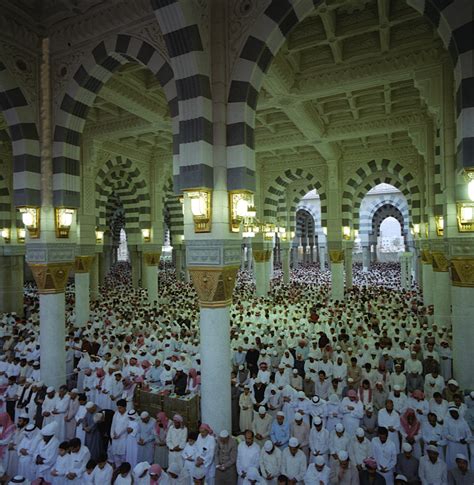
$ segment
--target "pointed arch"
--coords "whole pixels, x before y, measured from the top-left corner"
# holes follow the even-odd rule
[[[287,189],[290,184],[297,181],[304,181],[304,188],[300,189],[298,193],[291,202],[290,217],[295,211],[300,199],[310,191],[316,189],[320,197],[321,209],[321,219],[325,221],[327,212],[327,200],[325,191],[321,182],[312,174],[300,168],[289,169],[275,179],[267,190],[264,202],[264,217],[269,221],[275,222],[284,210],[285,216],[287,209]]]
[[[405,230],[408,230],[410,222],[408,202],[402,193],[394,193],[392,194],[381,194],[367,204],[362,201],[359,212],[354,211],[354,229],[359,229],[359,234],[368,234],[371,230],[371,222],[376,211],[386,203],[398,209],[403,217]]]
[[[180,201],[180,196],[176,194],[173,188],[173,179],[169,178],[163,188],[163,205],[164,219],[169,229],[172,242],[175,242],[176,236],[183,235],[184,233],[184,222],[182,205]]]
[[[151,207],[149,189],[147,184],[139,169],[135,166],[131,160],[119,156],[108,160],[98,172],[95,180],[96,194],[96,225],[99,227],[105,227],[107,223],[107,205],[109,200],[117,196],[124,208],[124,220],[128,233],[139,233],[142,228],[150,227],[151,221]],[[110,211],[116,210],[113,204],[110,206]]]
[[[228,97],[227,133],[228,159],[244,169],[252,170],[255,165],[254,143],[255,115],[258,96],[265,76],[274,58],[294,27],[304,20],[323,0],[271,0],[267,8],[255,20],[243,44],[238,58],[233,66]],[[474,55],[474,25],[472,5],[470,1],[460,0],[406,0],[408,4],[432,23],[453,61],[456,92],[457,142],[458,165],[465,168],[473,166],[472,155],[474,151],[474,125],[472,121],[474,109],[474,99],[470,94],[473,88],[472,59]]]
[[[177,137],[179,131],[177,90],[173,70],[168,62],[153,46],[142,40],[127,34],[118,34],[100,42],[83,61],[69,83],[56,114],[56,122],[53,141],[53,202],[55,206],[80,207],[80,150],[82,134],[88,113],[102,87],[119,67],[131,61],[136,62],[148,68],[159,82],[167,99],[172,120],[173,138]],[[174,142],[174,163],[178,163],[178,153]]]
[[[25,206],[41,206],[41,163],[39,137],[34,112],[23,93],[21,88],[3,63],[0,60],[0,108],[7,123],[12,144],[13,160],[13,200],[16,207]]]
[[[373,160],[362,166],[346,180],[343,190],[342,199],[342,219],[343,225],[351,225],[353,211],[359,211],[363,199],[369,190],[381,183],[387,183],[394,186],[401,191],[406,198],[409,204],[410,214],[411,218],[414,223],[419,223],[421,219],[421,194],[412,174],[398,162],[385,159]]]
[[[392,204],[384,204],[375,211],[372,217],[371,222],[371,233],[377,236],[380,236],[380,227],[382,223],[386,218],[391,217],[395,218],[399,222],[402,236],[407,235],[407,228],[404,217],[400,210]]]

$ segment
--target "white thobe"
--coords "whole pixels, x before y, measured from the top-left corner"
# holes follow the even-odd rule
[[[138,422],[134,420],[129,420],[128,427],[131,431],[130,433],[127,429],[126,444],[126,461],[131,464],[132,470],[137,463],[138,453],[137,432],[138,434]]]
[[[56,436],[60,442],[64,441],[65,437],[65,417],[68,410],[69,405],[70,401],[70,397],[66,394],[63,398],[57,397],[55,407],[53,412],[55,420],[58,426],[56,433]]]
[[[62,485],[67,482],[65,477],[68,472],[70,463],[70,457],[67,453],[62,456],[58,455],[55,463],[50,472],[55,472],[57,475],[50,474],[52,483],[54,485]]]
[[[463,418],[453,419],[449,414],[446,418],[444,425],[443,436],[447,442],[446,455],[446,462],[448,469],[455,468],[456,466],[456,454],[463,454],[468,457],[468,444],[464,444],[459,441],[464,440],[469,442],[471,435],[471,431],[466,421]]]
[[[311,463],[308,467],[306,473],[304,477],[304,484],[307,485],[316,485],[314,484],[320,485],[321,483],[324,485],[329,485],[329,478],[330,470],[329,466],[325,465],[321,471],[318,471],[314,463]]]
[[[147,424],[141,420],[138,422],[138,426],[137,441],[143,440],[143,444],[138,444],[138,462],[146,461],[150,463],[153,463],[154,448],[155,436],[156,438],[155,427],[156,423],[154,419],[150,418]]]
[[[262,449],[260,455],[259,463],[262,476],[267,480],[268,485],[276,485],[278,477],[281,473],[281,463],[282,453],[280,449],[274,446],[272,453],[268,453]],[[272,477],[271,479],[268,477]]]
[[[448,483],[447,476],[447,467],[445,462],[439,457],[434,464],[430,461],[428,456],[426,455],[421,457],[419,461],[419,467],[418,474],[421,481],[422,485],[445,485]]]
[[[74,419],[77,424],[76,425],[76,431],[75,436],[81,440],[81,444],[85,442],[85,432],[82,426],[82,422],[87,414],[87,411],[84,405],[79,406]]]
[[[285,476],[289,479],[296,479],[298,484],[302,484],[306,473],[307,467],[307,460],[305,454],[299,448],[294,456],[291,453],[290,448],[285,448],[282,453],[282,457],[281,474]]]
[[[82,445],[78,452],[70,454],[70,460],[68,473],[72,473],[76,474],[76,478],[72,480],[67,480],[67,485],[82,485],[86,469],[86,465],[90,458],[90,453],[88,448],[84,445]]]
[[[201,458],[203,461],[202,467],[204,468],[206,475],[206,481],[210,481],[213,482],[213,478],[215,475],[215,467],[213,466],[214,458],[214,454],[216,443],[215,438],[210,435],[203,437],[200,433],[196,441],[197,454],[197,458]]]
[[[393,470],[397,462],[397,454],[396,445],[388,438],[384,444],[377,436],[372,441],[372,455],[377,463],[377,468],[379,472],[385,479],[387,485],[393,485],[394,481]],[[382,468],[389,470],[384,472],[383,473]]]
[[[238,475],[238,483],[241,484],[243,483],[243,479],[242,474],[247,472],[249,468],[253,467],[258,468],[259,466],[260,452],[260,448],[257,443],[253,443],[249,447],[245,441],[244,441],[238,445],[236,466]]]
[[[17,448],[18,460],[18,469],[17,474],[24,476],[27,480],[33,480],[36,476],[36,470],[35,459],[37,455],[36,451],[42,438],[38,430],[29,433],[25,433]],[[20,450],[26,449],[28,454],[24,455],[20,454]]]
[[[112,420],[111,431],[112,442],[110,446],[111,454],[118,459],[119,457],[124,458],[126,453],[127,430],[129,423],[128,417],[126,413],[122,414],[121,415],[117,410],[114,415]]]
[[[59,440],[53,436],[47,444],[42,438],[36,450],[36,456],[40,456],[44,459],[44,463],[40,465],[36,465],[35,477],[43,477],[46,481],[50,481],[51,478],[50,473],[51,468],[54,466],[58,453]]]
[[[320,455],[325,458],[326,463],[328,463],[329,444],[330,438],[330,434],[328,430],[323,427],[319,432],[314,425],[310,431],[309,437],[310,459],[310,463],[314,463],[316,456]]]
[[[113,470],[112,466],[107,462],[102,469],[96,466],[93,472],[93,485],[103,485],[108,484],[112,482]],[[149,477],[148,478],[149,481]]]
[[[384,408],[379,411],[378,416],[378,426],[388,428],[393,427],[395,431],[389,431],[389,439],[395,444],[397,453],[401,452],[400,451],[400,443],[398,431],[400,428],[400,417],[398,413],[394,410],[390,413]]]
[[[363,461],[367,458],[371,456],[372,448],[371,443],[368,439],[364,437],[363,441],[361,442],[355,437],[351,439],[348,448],[349,455],[351,462],[355,465],[363,465]]]
[[[182,426],[178,430],[172,423],[168,429],[166,437],[166,444],[169,450],[168,465],[175,464],[181,468],[183,465],[183,460],[181,454],[186,445],[187,436],[188,432],[186,427]],[[178,446],[181,449],[178,451],[171,451]]]
[[[350,398],[347,397],[342,400],[340,408],[343,414],[343,423],[347,433],[349,436],[353,436],[355,434],[355,430],[359,427],[360,420],[364,414],[364,410],[362,402],[360,400],[356,402],[351,401]],[[348,408],[353,408],[352,410]]]
[[[48,398],[50,397],[46,396],[42,405],[42,413],[44,414],[45,412],[50,413],[50,415],[43,418],[43,426],[44,427],[52,422],[56,420],[55,416],[52,414],[55,408],[57,399],[57,398],[56,394],[53,398]]]

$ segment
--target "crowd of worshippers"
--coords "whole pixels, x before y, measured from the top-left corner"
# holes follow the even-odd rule
[[[0,359],[0,457],[3,473],[0,483],[107,484],[279,484],[474,484],[472,432],[474,425],[474,392],[462,390],[452,376],[451,329],[436,324],[432,309],[423,306],[417,286],[402,291],[398,265],[374,265],[369,273],[355,267],[353,289],[347,292],[345,301],[331,301],[329,271],[321,271],[317,265],[306,265],[293,271],[291,285],[284,285],[278,270],[267,297],[257,299],[250,271],[240,272],[231,309],[231,429],[216,433],[205,423],[193,431],[179,414],[153,416],[133,409],[136,388],[188,396],[200,393],[199,304],[191,284],[177,280],[168,268],[160,272],[160,301],[150,305],[143,290],[131,288],[129,266],[121,264],[113,269],[97,301],[91,303],[91,319],[83,329],[75,326],[74,293],[70,287],[66,297],[66,384],[56,389],[44,385],[40,362],[38,296],[33,286],[27,287],[25,316],[3,315],[0,334],[3,350]]]

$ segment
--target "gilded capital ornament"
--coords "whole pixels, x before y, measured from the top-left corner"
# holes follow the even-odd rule
[[[148,266],[159,266],[160,262],[161,252],[147,252],[149,253],[144,253],[143,256],[145,263]]]
[[[432,252],[431,253],[432,259],[432,263],[433,271],[438,272],[448,272],[449,270],[449,261],[446,257],[444,253],[440,252],[436,252],[434,251]]]
[[[470,257],[466,256],[464,257],[455,257],[451,258],[451,281],[453,286],[464,287],[474,287],[474,257]]]
[[[259,263],[266,262],[270,261],[271,257],[272,251],[271,249],[260,250],[256,250],[254,248],[252,252],[255,262]]]
[[[38,287],[38,292],[41,294],[55,294],[64,292],[67,283],[69,272],[73,264],[68,262],[66,263],[28,263]]]
[[[87,255],[88,256],[76,256],[75,260],[74,267],[76,273],[86,273],[90,272],[90,270],[94,261],[95,257],[96,256],[90,255],[91,256]]]
[[[421,262],[424,264],[432,264],[432,255],[430,251],[426,249],[425,249],[421,251]]]
[[[329,250],[329,255],[331,263],[342,263],[344,260],[344,251],[342,250]]]
[[[229,306],[232,302],[232,296],[238,269],[237,265],[229,267],[188,267],[189,272],[194,286],[198,295],[200,306],[206,308],[219,308]]]

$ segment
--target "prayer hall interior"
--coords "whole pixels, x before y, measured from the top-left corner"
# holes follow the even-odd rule
[[[474,0],[0,0],[0,484],[107,485],[367,485],[474,485],[474,182]]]

